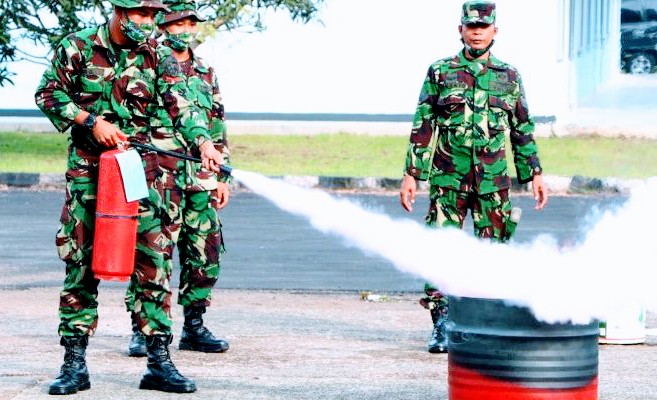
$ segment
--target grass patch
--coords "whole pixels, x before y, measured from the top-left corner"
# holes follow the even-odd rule
[[[626,179],[643,179],[657,174],[657,141],[651,139],[631,138],[612,138],[589,136],[587,137],[546,138],[538,138],[537,143],[542,164],[547,174],[566,176],[579,175],[589,177],[616,177]]]
[[[400,136],[374,136],[346,134],[340,133],[308,136],[294,135],[235,135],[230,138],[233,167],[260,173],[268,176],[289,175],[304,175],[400,178],[403,166],[408,138]],[[587,136],[588,137],[537,138],[540,156],[546,174],[563,176],[580,175],[588,177],[610,177],[643,179],[653,175],[657,168],[657,141],[637,138],[610,138]],[[50,133],[0,132],[0,172],[64,173],[66,165],[67,134]]]
[[[232,164],[237,168],[254,171],[268,175],[309,175],[359,177],[400,177],[403,170],[405,153],[408,139],[403,137],[389,136],[369,136],[346,134],[325,134],[309,136],[248,135],[236,135],[230,138]]]
[[[0,132],[0,171],[5,172],[22,172],[45,173],[64,172],[66,168],[67,148],[67,134],[53,133]]]

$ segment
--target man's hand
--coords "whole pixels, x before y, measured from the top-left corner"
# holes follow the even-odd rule
[[[544,183],[542,175],[534,175],[532,182],[533,195],[535,200],[536,200],[536,204],[535,209],[540,210],[547,204],[548,198],[547,189]]]
[[[414,177],[409,175],[405,175],[401,184],[400,197],[401,206],[407,211],[410,212],[413,210],[413,203],[415,202],[417,190],[417,183]]]
[[[225,207],[229,203],[230,193],[229,185],[223,182],[218,182],[218,185],[216,191],[217,203],[216,207],[218,211],[219,210]]]
[[[220,172],[219,166],[224,163],[223,154],[214,148],[214,144],[210,141],[204,141],[200,146],[201,158],[203,167],[209,170],[216,172]]]
[[[117,127],[113,124],[105,120],[101,117],[97,117],[96,122],[92,130],[92,133],[97,142],[101,145],[108,148],[112,148],[116,147],[118,143],[127,140],[127,136]]]

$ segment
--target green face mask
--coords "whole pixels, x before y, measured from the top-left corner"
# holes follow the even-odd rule
[[[474,49],[470,47],[466,47],[468,53],[472,58],[476,59],[482,56],[488,50],[486,49]]]
[[[188,50],[195,37],[194,33],[188,32],[184,32],[176,34],[172,34],[167,31],[166,34],[166,39],[170,47],[174,50],[180,51],[184,51]]]
[[[483,49],[474,49],[471,47],[467,45],[465,45],[465,48],[468,54],[474,59],[476,59],[480,57],[488,51],[489,51],[492,46],[495,42],[493,40],[490,45]],[[466,43],[462,41],[464,40],[461,41],[465,44]]]
[[[154,24],[137,24],[131,20],[126,16],[124,20],[121,23],[122,32],[124,33],[127,38],[139,45],[145,43],[147,39],[151,36],[154,30]]]

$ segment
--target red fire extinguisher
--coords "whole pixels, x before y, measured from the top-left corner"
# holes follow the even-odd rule
[[[92,256],[92,270],[97,279],[127,281],[133,272],[134,268],[137,234],[139,200],[128,202],[126,196],[118,162],[115,155],[123,150],[116,149],[103,152],[100,157],[94,237]]]

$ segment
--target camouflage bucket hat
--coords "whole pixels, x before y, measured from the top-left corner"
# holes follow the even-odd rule
[[[185,18],[195,18],[199,22],[203,22],[206,20],[200,16],[197,11],[197,5],[195,0],[164,0],[170,11],[165,14],[160,15],[157,21],[157,25],[165,24]]]
[[[130,9],[139,8],[150,8],[163,10],[167,11],[168,7],[160,0],[109,0],[114,6],[119,7]]]
[[[496,15],[496,8],[495,3],[488,1],[476,0],[474,1],[468,1],[463,4],[462,10],[461,23],[465,25],[480,23],[490,25],[495,23]]]

